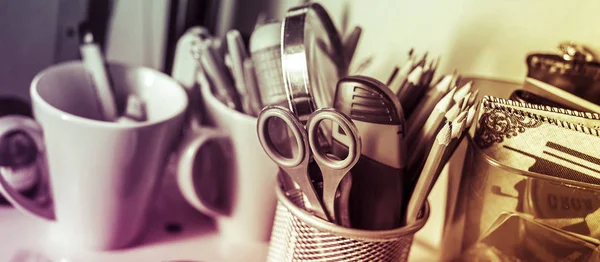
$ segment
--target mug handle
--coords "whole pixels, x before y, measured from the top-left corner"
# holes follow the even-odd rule
[[[49,177],[48,168],[47,164],[44,144],[42,127],[35,121],[33,119],[21,116],[11,115],[9,116],[0,117],[0,141],[8,134],[15,131],[23,131],[33,139],[38,149],[38,157],[37,162],[38,170],[41,172],[40,177]],[[49,220],[55,220],[55,212],[52,204],[41,205],[30,199],[24,196],[14,189],[4,178],[4,176],[0,175],[0,192],[16,209],[29,214]]]
[[[194,164],[201,149],[211,142],[215,142],[219,145],[223,152],[227,152],[228,144],[230,141],[229,135],[218,129],[202,127],[194,130],[183,139],[176,156],[176,163],[177,169],[176,174],[178,187],[183,196],[187,201],[191,205],[201,212],[211,217],[226,216],[225,208],[208,200],[207,194],[224,194],[219,190],[223,186],[218,184],[223,180],[213,176],[222,175],[214,172],[210,173],[206,172],[195,172],[193,171],[202,168]],[[213,179],[202,178],[203,183],[209,181],[213,184],[204,187],[216,191],[210,192],[197,192],[195,185],[195,176],[212,176]]]

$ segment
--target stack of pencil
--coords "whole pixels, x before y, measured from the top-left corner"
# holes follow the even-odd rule
[[[409,117],[418,107],[417,102],[423,98],[428,88],[431,84],[434,75],[438,67],[440,58],[432,59],[428,59],[428,52],[424,53],[419,59],[414,53],[414,49],[410,50],[408,60],[400,67],[395,67],[387,83],[387,84],[391,91],[397,94],[398,99],[402,106],[404,111],[405,117]]]
[[[410,200],[406,203],[406,222],[410,223],[416,220],[420,210],[442,170],[472,125],[477,106],[475,103],[479,95],[479,90],[474,90],[472,81],[459,86],[460,76],[455,70],[452,74],[443,75],[436,81],[432,81],[439,64],[440,58],[428,59],[428,53],[424,53],[419,59],[412,48],[406,61],[401,68],[396,67],[389,79],[387,85],[397,96],[403,108],[405,117],[405,134],[402,145],[407,153],[407,171],[405,175],[405,197]]]

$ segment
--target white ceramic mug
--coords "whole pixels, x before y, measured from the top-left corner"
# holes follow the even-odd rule
[[[244,242],[268,242],[272,227],[276,202],[275,192],[276,176],[278,169],[276,165],[266,154],[262,148],[256,134],[257,118],[243,114],[227,107],[213,95],[208,84],[205,79],[201,83],[201,93],[203,98],[206,117],[216,127],[204,127],[193,130],[186,135],[179,151],[178,164],[178,185],[183,195],[189,203],[203,213],[215,218],[218,229],[222,237],[229,242],[233,241]]]
[[[136,123],[119,123],[99,121],[100,116],[90,78],[79,61],[73,61],[52,66],[38,73],[32,82],[30,91],[35,120],[19,117],[0,117],[0,138],[11,131],[22,130],[34,139],[40,152],[39,157],[42,172],[48,172],[53,205],[41,206],[18,194],[0,175],[0,192],[18,209],[52,221],[58,239],[82,247],[96,249],[112,249],[127,246],[137,239],[146,224],[149,208],[156,194],[164,166],[182,127],[189,98],[182,87],[168,76],[152,69],[110,64],[109,69],[114,85],[118,105],[124,105],[127,93],[135,93],[146,103],[147,121]]]

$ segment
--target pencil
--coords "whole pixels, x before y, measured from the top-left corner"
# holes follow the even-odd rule
[[[419,66],[423,67],[425,64],[427,60],[428,54],[428,52],[425,52],[419,61],[415,64],[413,64],[413,68],[412,66],[411,71],[415,69],[418,65]]]
[[[226,35],[227,48],[228,48],[234,82],[241,104],[241,109],[244,113],[251,114],[250,101],[248,100],[246,86],[244,79],[244,70],[243,66],[244,60],[248,57],[240,32],[237,30],[230,30]]]
[[[409,75],[408,75],[403,87],[402,86],[397,95],[399,101],[401,105],[405,105],[407,103],[406,99],[409,98],[411,93],[415,91],[416,90],[414,89],[419,87],[420,80],[423,75],[423,67],[419,66],[418,66],[413,70],[411,71]],[[405,112],[406,114],[406,110],[405,108]]]
[[[460,104],[460,110],[463,111],[467,110],[467,109],[469,105],[468,104],[469,99],[470,101],[470,96],[473,94],[469,92],[462,100]]]
[[[461,105],[463,104],[464,98],[460,100],[459,101],[459,102],[455,104],[446,112],[445,117],[445,118],[450,120],[451,121],[456,118],[461,111]]]
[[[408,130],[407,139],[414,139],[433,110],[436,105],[448,92],[452,78],[452,75],[446,75],[437,85],[428,92],[425,95],[420,102],[415,108],[419,108],[412,114],[408,117],[406,126]],[[454,95],[455,89],[451,94],[450,96]]]
[[[258,116],[263,106],[260,95],[260,92],[255,72],[254,64],[249,56],[243,61],[244,79],[246,86],[247,94],[252,116]]]
[[[397,75],[389,86],[390,90],[395,94],[397,94],[402,90],[400,90],[406,81],[406,79],[416,61],[415,60],[415,56],[413,56],[407,61],[406,61],[404,65],[400,67],[400,69]]]
[[[424,68],[424,77],[422,77],[420,85],[424,86],[425,87],[429,87],[429,86],[431,83],[433,76],[433,66],[434,60],[430,60],[426,65]]]
[[[476,89],[472,94],[469,99],[468,104],[470,106],[472,106],[478,97],[479,93],[479,89]]]
[[[413,141],[411,145],[408,152],[411,152],[408,164],[409,169],[413,170],[415,167],[419,166],[425,153],[426,148],[431,145],[431,142],[434,138],[438,130],[438,128],[443,122],[446,113],[453,102],[452,97],[449,93],[437,104],[425,123],[422,129],[418,132],[416,137],[412,140],[408,140],[408,137],[406,141]]]
[[[469,82],[465,84],[456,91],[454,98],[453,98],[456,103],[458,103],[458,101],[464,97],[471,91],[472,85],[472,81],[469,81]]]
[[[448,163],[453,154],[462,141],[467,132],[470,126],[468,120],[467,113],[461,117],[457,117],[452,123],[452,138],[442,159],[442,163]],[[441,173],[442,169],[436,171]]]
[[[422,119],[412,120],[416,122],[414,122],[407,124],[408,132],[406,136],[406,141],[419,141],[430,128],[435,125],[437,126],[440,122],[436,123],[436,116],[441,114],[443,118],[443,116],[450,107],[452,106],[453,102],[452,98],[456,90],[454,87],[451,91],[446,94],[435,104],[431,110],[426,109],[425,107],[423,111],[429,111],[422,113],[418,111],[421,115]]]
[[[437,179],[436,172],[440,165],[442,165],[443,156],[452,138],[452,126],[451,122],[447,122],[438,133],[429,153],[423,169],[418,178],[418,180],[408,203],[407,216],[406,220],[408,224],[415,222],[421,209],[423,204],[430,193],[432,187]]]
[[[474,120],[475,114],[476,113],[478,104],[474,104],[473,106],[472,104],[468,110],[467,117],[467,128],[470,128]]]

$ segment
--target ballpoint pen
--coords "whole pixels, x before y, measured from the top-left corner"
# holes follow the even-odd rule
[[[234,81],[240,101],[242,112],[248,114],[252,114],[252,111],[248,95],[247,87],[245,82],[243,65],[244,61],[248,56],[239,31],[235,30],[230,30],[226,35],[227,45],[229,53],[231,60],[231,64]]]
[[[246,58],[243,64],[244,76],[244,80],[246,84],[247,95],[252,116],[257,116],[262,109],[263,106],[261,101],[259,88],[254,68],[254,64],[250,58]]]
[[[214,88],[215,96],[227,106],[238,111],[240,108],[240,104],[239,99],[231,81],[224,71],[224,63],[221,57],[216,54],[220,52],[211,44],[212,40],[208,40],[197,45],[199,52],[199,57],[203,69],[206,73]]]
[[[111,85],[109,76],[106,70],[103,56],[98,45],[94,43],[94,39],[92,33],[87,33],[84,37],[83,43],[80,47],[80,51],[85,69],[89,72],[92,78],[94,88],[101,113],[105,121],[109,121],[112,122],[117,120],[119,116],[115,99],[115,95]]]
[[[105,121],[124,123],[131,123],[145,121],[147,117],[146,113],[145,104],[136,94],[127,94],[126,103],[122,115],[119,114],[116,103],[116,99],[109,74],[105,64],[104,58],[98,46],[94,42],[92,33],[87,33],[84,38],[84,44],[80,46],[80,50],[82,57],[85,69],[91,74],[96,93],[97,100],[98,100],[100,109]]]

